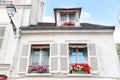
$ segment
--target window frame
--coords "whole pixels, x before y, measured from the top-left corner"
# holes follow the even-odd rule
[[[0,27],[0,31],[3,31],[3,33],[4,34],[0,35],[0,42],[1,40],[0,44],[1,42],[0,47],[0,53],[1,53],[3,48],[5,36],[5,32],[6,28],[4,27]]]
[[[76,17],[75,19],[76,13],[60,13],[60,16],[61,24],[65,22],[74,22],[75,24]],[[62,21],[62,19],[61,15],[66,15],[66,21]],[[74,21],[70,21],[70,15],[73,14],[74,16]]]
[[[68,43],[68,48],[69,50],[69,45],[72,44],[86,44],[87,50],[87,64],[91,65],[90,64],[90,61],[89,56],[90,58],[89,51],[88,47],[89,48],[88,46],[90,44],[86,42],[81,43],[83,42],[74,42],[72,43]],[[91,74],[81,74],[83,73],[79,74],[76,74],[72,73],[72,75],[69,71],[68,73],[68,76],[94,76],[90,73]],[[68,57],[68,70],[70,66],[70,57]],[[69,54],[69,52],[67,53]],[[69,56],[70,56],[71,55],[69,55]]]
[[[89,53],[88,48],[88,47],[87,43],[69,43],[69,46],[68,46],[70,49],[70,44],[81,45],[81,44],[85,44],[86,46],[86,52],[87,50],[86,55],[87,55],[86,58],[86,63],[90,63],[89,62],[88,58],[89,60],[88,54],[89,56],[88,51]],[[76,63],[80,63],[79,62],[78,58],[79,60],[78,56],[79,57],[77,52],[76,54]],[[69,66],[70,64],[70,52],[68,53],[69,55]]]
[[[38,62],[38,65],[41,65],[42,64],[42,56],[43,56],[42,49],[47,49],[42,47],[41,44],[40,45],[41,48],[39,48],[41,50],[39,52],[40,55],[39,55],[39,62]],[[48,59],[48,66],[50,61],[50,45],[49,44],[42,44],[43,46],[48,45],[49,46],[48,48],[49,48],[49,59]],[[32,57],[31,54],[32,54],[32,47],[31,47],[31,52],[30,52],[30,62],[29,62],[30,65],[32,65]],[[31,45],[32,46],[32,45]]]
[[[1,43],[0,46],[0,53],[2,48],[2,47],[5,36],[5,27],[0,27],[0,32],[2,30],[4,33],[1,35],[0,36]]]
[[[28,71],[29,67],[31,64],[31,53],[32,45],[49,45],[49,49],[50,49],[50,45],[52,44],[49,43],[29,43],[29,48],[28,55],[28,59],[27,66],[25,74],[27,76],[34,76],[32,75],[37,76],[41,76],[45,75],[46,76],[50,76],[51,75],[50,70],[50,54],[51,54],[49,50],[49,63],[48,61],[49,65],[48,63],[49,68],[49,72],[47,73],[42,73],[44,74],[38,73],[29,73]],[[40,64],[39,63],[39,65],[40,65]]]

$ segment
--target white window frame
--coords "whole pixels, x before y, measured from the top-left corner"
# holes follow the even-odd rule
[[[30,74],[28,72],[29,67],[30,63],[31,49],[32,44],[49,44],[49,46],[51,46],[51,42],[54,42],[50,40],[45,40],[43,41],[29,41],[28,43],[29,45],[28,58],[27,66],[25,75],[28,76],[51,76],[52,74],[50,72],[50,66],[51,68],[50,63],[51,60],[50,59],[51,55],[49,58],[49,73],[39,74],[34,73]],[[24,43],[23,42],[23,44],[24,44]],[[51,53],[50,52],[50,54],[51,54]]]
[[[89,42],[84,42],[72,41],[67,41],[66,39],[66,41],[68,44],[68,50],[69,48],[69,44],[73,43],[74,44],[86,44],[87,46],[87,64],[91,65],[90,64],[89,53],[88,49],[89,51],[88,47],[89,48],[88,46]],[[71,74],[68,72],[67,76],[71,77],[75,76],[75,77],[79,76],[86,77],[90,76],[90,77],[94,75],[90,73],[91,74]],[[69,60],[70,60],[68,56],[68,68],[69,70],[69,66],[70,62]],[[69,55],[69,52],[68,53]]]
[[[63,22],[61,16],[62,14],[65,15],[66,15],[66,21],[64,22],[70,22],[70,14],[68,13],[69,14],[62,13],[60,13],[60,15],[61,25]],[[72,13],[74,14],[74,23],[76,19],[76,17],[75,19],[76,13]]]
[[[86,62],[84,62],[89,64],[88,55],[88,46],[86,47],[87,49],[87,51]],[[78,53],[76,51],[76,63],[80,63],[79,62],[78,58],[79,59],[78,57]],[[87,43],[74,43],[77,44],[86,44],[87,46]],[[69,59],[69,65],[70,63],[70,58]],[[68,47],[70,48],[69,45]],[[70,53],[69,56],[70,57]],[[71,44],[71,43],[70,42],[70,44]]]
[[[39,54],[40,54],[39,57],[39,64],[37,65],[41,65],[42,63],[42,56],[43,54],[41,50],[42,49],[44,48],[41,48]],[[31,52],[30,53],[30,65],[32,65],[32,63]],[[49,54],[49,60],[50,60],[50,52]],[[43,43],[43,45],[44,45],[44,44]],[[49,44],[49,46],[50,46],[50,45]],[[32,49],[32,48],[31,47],[31,49]],[[49,49],[50,49],[50,48],[49,47]],[[48,63],[48,65],[49,65],[49,64]],[[50,62],[50,61],[49,61],[49,62]]]

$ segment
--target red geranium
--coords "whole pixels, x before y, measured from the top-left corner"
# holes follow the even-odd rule
[[[76,64],[72,64],[70,68],[70,70],[77,72],[80,71],[84,71],[89,73],[91,68],[87,63],[74,63]]]
[[[70,21],[71,22],[65,22],[61,25],[66,26],[75,26],[75,23]]]
[[[87,71],[85,72],[90,72],[90,68],[91,69],[89,65],[85,63],[83,64],[78,64],[81,66],[82,70]]]

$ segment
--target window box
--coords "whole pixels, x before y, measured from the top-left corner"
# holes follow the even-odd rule
[[[82,71],[76,71],[78,72],[72,71],[72,74],[90,74],[88,72]]]
[[[89,65],[86,63],[82,63],[78,64],[80,63],[74,63],[76,64],[72,64],[70,67],[70,73],[75,74],[89,74],[90,73],[90,69],[91,69]]]
[[[64,26],[71,26],[69,27],[74,26],[75,26],[75,23],[73,22],[65,22],[61,25]]]
[[[34,66],[29,66],[29,68],[28,72],[31,73],[48,73],[48,66],[41,64],[43,65],[34,65],[36,66],[32,65]]]

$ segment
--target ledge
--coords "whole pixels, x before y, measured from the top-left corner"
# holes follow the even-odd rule
[[[43,76],[41,77],[46,76],[51,76],[51,73],[32,73],[28,74],[27,72],[26,76],[30,77],[28,76],[35,77],[40,76],[38,77]]]
[[[86,77],[92,77],[94,75],[90,74],[68,74],[68,76],[73,77],[79,76]]]

